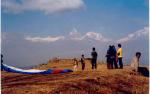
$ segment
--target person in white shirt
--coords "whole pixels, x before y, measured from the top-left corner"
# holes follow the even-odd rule
[[[131,65],[132,71],[138,72],[138,70],[140,62],[141,53],[140,52],[136,52],[136,53],[131,62]]]
[[[74,71],[77,71],[78,67],[78,61],[75,57],[73,61],[74,61]]]

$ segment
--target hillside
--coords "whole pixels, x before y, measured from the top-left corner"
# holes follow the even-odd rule
[[[131,73],[129,66],[125,66],[124,69],[114,69],[109,70],[107,69],[105,64],[99,63],[98,65],[98,69],[96,70],[91,70],[91,66],[89,61],[87,59],[86,63],[86,67],[85,71],[81,71],[81,67],[79,67],[79,71],[70,73],[62,74],[56,74],[42,75],[38,74],[32,75],[19,74],[15,73],[1,72],[2,74],[2,94],[148,94],[149,84],[148,86],[149,80],[149,78],[141,75],[136,75]],[[34,68],[39,69],[46,69],[51,68],[62,69],[66,68],[73,69],[73,63],[71,59],[62,59],[64,60],[54,61],[50,61],[46,64],[42,64]]]

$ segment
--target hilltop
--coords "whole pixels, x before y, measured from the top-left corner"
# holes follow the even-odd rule
[[[112,69],[108,70],[106,67],[106,64],[99,62],[98,65],[98,69],[96,70],[91,70],[91,66],[89,60],[86,60],[86,67],[85,71],[81,71],[81,67],[78,68],[80,69],[76,72],[69,73],[63,74],[55,74],[43,75],[37,74],[33,75],[21,74],[14,73],[2,72],[2,94],[148,94],[149,84],[149,78],[138,74],[132,74],[132,73],[129,66],[125,66],[124,69]],[[37,69],[47,69],[51,68],[56,69],[62,69],[66,68],[73,69],[73,63],[72,59],[62,59],[60,60],[51,60],[46,64],[42,64],[38,66],[34,67]]]

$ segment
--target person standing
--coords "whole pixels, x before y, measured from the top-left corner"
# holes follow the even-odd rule
[[[74,61],[74,71],[77,71],[78,67],[78,61],[75,57],[73,61]]]
[[[1,54],[1,71],[3,71],[3,54]]]
[[[123,68],[123,64],[122,60],[123,56],[123,51],[121,45],[122,44],[118,44],[118,48],[117,53],[119,65],[122,70]]]
[[[112,69],[112,67],[110,55],[111,45],[109,45],[109,47],[107,51],[106,58],[107,65],[107,69]]]
[[[95,47],[93,47],[92,50],[91,54],[92,58],[91,62],[92,64],[92,69],[97,69],[97,57],[98,55],[95,49]]]
[[[116,58],[117,56],[116,57],[117,53],[115,46],[113,44],[112,49],[112,60],[113,64],[117,70],[118,66]]]
[[[115,61],[115,55],[114,57],[115,52],[113,46],[110,46],[109,49],[110,63],[109,61],[110,67],[110,69],[113,69],[114,59]]]
[[[134,72],[138,72],[139,66],[140,61],[139,63],[140,60],[139,60],[141,56],[141,53],[140,52],[136,52],[136,53],[131,62],[131,67]]]
[[[83,54],[82,53],[81,59],[82,71],[85,69],[85,59]]]

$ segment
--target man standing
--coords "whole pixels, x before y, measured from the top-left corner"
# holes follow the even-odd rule
[[[118,44],[118,48],[117,52],[119,65],[122,70],[123,68],[123,64],[122,60],[123,56],[123,51],[121,45],[122,44]]]
[[[107,51],[107,53],[105,57],[108,58],[106,60],[107,64],[107,68],[110,69],[112,69],[113,65],[112,67],[111,61],[112,63],[110,56],[111,58],[110,53],[110,51],[112,46],[110,44],[109,47]]]
[[[81,59],[82,71],[84,71],[85,67],[85,58],[83,54],[82,53]]]
[[[117,52],[115,46],[113,44],[112,49],[112,58],[113,64],[117,70],[118,66],[116,59],[117,55],[116,57]]]
[[[95,52],[95,48],[94,46],[91,53],[92,59],[91,61],[92,65],[92,69],[97,69],[97,57],[98,55],[96,51]]]
[[[1,54],[1,71],[3,71],[3,54]]]

